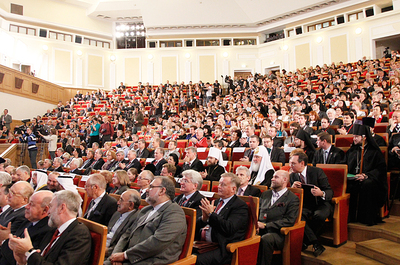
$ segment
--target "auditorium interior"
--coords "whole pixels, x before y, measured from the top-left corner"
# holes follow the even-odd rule
[[[11,128],[0,128],[0,157],[9,158],[13,167],[27,165],[34,171],[26,144],[19,142],[17,128],[29,125],[34,121],[51,126],[55,121],[59,141],[56,147],[65,147],[72,131],[82,134],[81,125],[90,126],[94,117],[101,119],[108,116],[115,129],[115,138],[128,137],[128,146],[135,146],[130,134],[136,134],[148,144],[153,144],[153,134],[160,133],[166,148],[171,141],[177,141],[179,165],[183,165],[190,141],[178,136],[189,133],[190,127],[207,127],[210,139],[207,146],[197,147],[198,159],[205,165],[215,135],[214,126],[222,128],[226,158],[223,162],[226,172],[234,172],[238,166],[250,167],[252,162],[240,160],[250,146],[229,148],[234,126],[246,134],[246,121],[260,138],[268,133],[263,121],[272,126],[271,113],[278,117],[285,163],[272,162],[274,170],[290,170],[290,149],[283,145],[283,141],[291,137],[291,126],[302,115],[311,120],[316,102],[324,113],[329,109],[334,109],[338,119],[343,120],[352,105],[361,105],[352,122],[359,124],[364,116],[375,117],[374,133],[382,137],[386,146],[379,146],[386,163],[387,198],[379,214],[383,221],[373,226],[348,221],[350,194],[346,192],[348,169],[346,164],[316,165],[326,173],[333,191],[332,213],[327,219],[320,239],[327,251],[315,258],[311,249],[301,250],[304,226],[299,216],[294,227],[280,230],[285,236],[285,248],[274,252],[274,263],[279,264],[319,264],[400,264],[400,204],[399,199],[400,159],[393,146],[392,133],[397,123],[392,116],[400,111],[400,0],[305,0],[299,1],[231,0],[166,1],[158,0],[1,0],[0,5],[0,111],[7,110],[12,117]],[[256,264],[259,243],[254,216],[245,239],[230,246],[233,254],[232,264]],[[341,133],[340,125],[331,125],[333,145],[347,152],[353,143],[353,136],[350,132]],[[175,264],[196,264],[192,252],[193,238],[186,237],[184,252]],[[89,199],[84,188],[86,176],[75,176],[74,182],[84,201],[83,212],[87,209]],[[128,111],[139,107],[144,116],[142,131],[136,130]],[[212,198],[218,198],[218,182],[205,180],[202,190]],[[47,142],[38,142],[38,161],[50,158]],[[96,249],[98,256],[91,264],[103,264],[104,252]],[[354,94],[365,94],[368,101],[354,102]],[[143,169],[154,160],[143,158],[139,160]],[[104,236],[108,231],[89,227],[93,232]],[[321,127],[314,122],[309,128],[316,133]],[[108,148],[120,147],[120,143],[112,140]],[[92,144],[90,137],[79,139]],[[316,146],[317,133],[311,136]],[[288,116],[281,113],[282,109],[288,110]],[[137,183],[131,183],[131,188],[138,188]],[[261,191],[268,190],[266,186],[259,186]],[[185,212],[187,219],[194,218]],[[176,195],[181,194],[177,185]],[[246,203],[252,204],[251,196]]]

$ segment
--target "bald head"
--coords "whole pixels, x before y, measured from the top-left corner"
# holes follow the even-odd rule
[[[44,190],[46,191],[39,191],[35,193],[30,197],[28,205],[26,205],[25,210],[25,218],[26,218],[31,222],[36,222],[48,216],[49,208],[50,203],[53,197],[53,193],[50,191]]]

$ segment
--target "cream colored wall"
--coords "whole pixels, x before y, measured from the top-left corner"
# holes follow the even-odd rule
[[[88,17],[86,13],[86,9],[75,5],[69,4],[63,1],[45,0],[2,0],[0,3],[0,8],[10,13],[10,3],[18,4],[23,6],[23,14],[24,16],[42,20],[44,18],[51,23],[58,24],[80,29],[112,34],[112,22],[106,22]],[[64,12],[59,12],[61,10]]]
[[[164,56],[162,57],[161,58],[161,69],[162,83],[166,83],[167,80],[171,81],[169,82],[171,83],[174,81],[180,81],[178,80],[177,71],[177,57],[175,56]]]
[[[55,49],[70,51],[72,55],[72,83],[71,87],[87,87],[88,82],[87,59],[90,53],[104,58],[103,72],[98,75],[104,77],[104,83],[103,88],[108,89],[117,87],[121,81],[125,82],[129,85],[137,85],[138,81],[156,84],[164,82],[167,78],[163,76],[164,71],[172,70],[168,77],[171,83],[175,81],[190,81],[197,82],[201,79],[205,82],[214,82],[214,76],[209,75],[210,80],[203,79],[201,75],[200,60],[203,56],[215,56],[214,66],[217,79],[221,82],[221,75],[233,75],[235,70],[243,70],[264,73],[265,68],[278,67],[288,70],[295,70],[298,64],[299,48],[307,42],[309,46],[308,60],[304,58],[304,65],[328,64],[344,57],[346,52],[349,61],[353,62],[365,56],[369,58],[375,58],[374,44],[373,39],[400,34],[400,11],[393,11],[377,16],[308,33],[255,46],[170,48],[159,48],[119,50],[109,50],[80,44],[76,44],[7,32],[0,28],[0,47],[7,47],[0,51],[1,63],[10,66],[14,63],[30,64],[36,70],[37,76],[55,83],[55,72],[54,53]],[[338,54],[332,46],[338,36],[346,36],[346,44],[340,47],[342,53]],[[2,33],[13,38],[14,48],[2,45],[2,40],[10,38],[2,38]],[[170,69],[165,66],[162,58],[174,58],[177,64]],[[136,58],[132,73],[130,67],[126,62],[126,58]],[[19,41],[26,46],[26,50],[21,52],[15,47]],[[363,29],[360,35],[355,34],[356,27]],[[110,55],[116,55],[116,60],[113,64],[110,60]],[[41,46],[48,45],[48,50],[44,51]],[[82,51],[82,56],[77,55],[78,50]],[[320,43],[316,41],[320,36]],[[172,80],[175,76],[179,80]],[[283,49],[286,44],[287,50]]]
[[[309,67],[311,62],[310,55],[310,47],[309,43],[304,43],[306,44],[300,44],[295,46],[295,50],[296,58],[295,56],[296,62],[295,60],[296,68],[296,69],[305,67]]]
[[[72,84],[72,52],[68,50],[66,50],[54,49],[54,63],[55,79],[54,79],[57,83],[68,84]]]
[[[136,58],[125,58],[125,83],[130,86],[137,85],[140,80],[140,58],[138,57],[134,57]]]
[[[199,76],[200,80],[206,80],[210,82],[216,78],[215,74],[216,74],[215,70],[216,66],[215,64],[216,60],[215,61],[215,56],[211,55],[202,55],[198,57],[199,63]]]
[[[88,86],[102,87],[104,86],[103,81],[103,77],[104,73],[103,68],[104,70],[103,64],[104,66],[104,60],[103,56],[100,55],[88,54],[87,61],[87,67],[88,75],[87,73],[88,79]]]

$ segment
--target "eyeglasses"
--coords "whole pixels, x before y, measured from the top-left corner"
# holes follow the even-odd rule
[[[162,186],[155,186],[151,185],[150,184],[149,189],[158,188],[165,188]]]
[[[9,195],[10,194],[13,196],[23,196],[21,194],[17,193],[10,189],[9,191]]]
[[[183,179],[183,177],[180,182],[183,183],[191,183],[191,181],[187,179]]]

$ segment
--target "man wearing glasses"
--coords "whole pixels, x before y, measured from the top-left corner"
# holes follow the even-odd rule
[[[147,192],[148,194],[146,200],[150,205],[142,209],[138,216],[137,220],[131,229],[129,229],[122,235],[114,249],[113,253],[110,257],[104,264],[124,263],[136,264],[134,263],[149,264],[168,264],[178,260],[180,254],[186,237],[187,227],[184,212],[178,204],[172,202],[175,192],[174,182],[167,177],[157,176],[152,182]]]
[[[89,206],[83,218],[85,218],[90,220],[101,224],[107,226],[112,216],[117,209],[117,201],[105,192],[106,186],[106,181],[103,175],[99,174],[94,174],[89,176],[89,178],[86,183],[85,189],[89,197],[94,198],[90,201]]]

